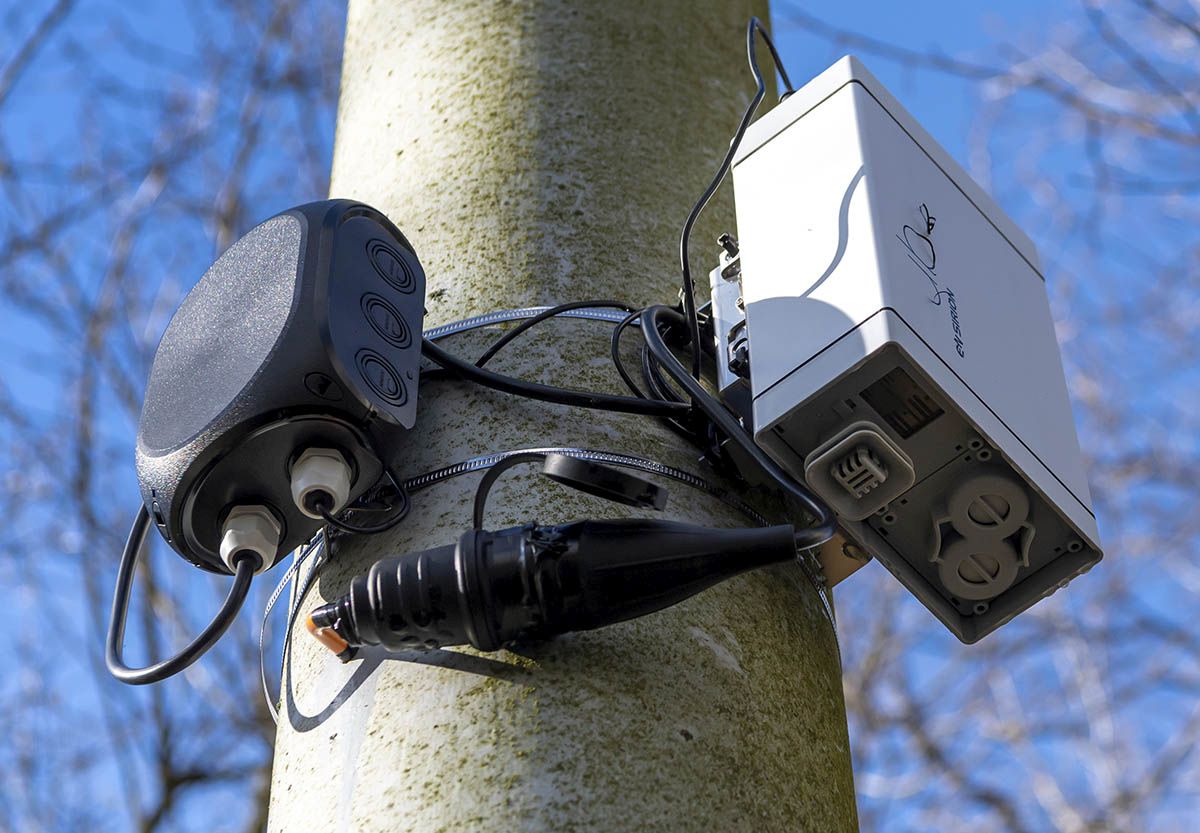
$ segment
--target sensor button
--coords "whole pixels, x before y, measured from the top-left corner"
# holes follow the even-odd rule
[[[398,291],[406,294],[413,292],[416,283],[413,271],[406,261],[403,255],[385,241],[378,239],[372,239],[367,245],[368,256],[372,264],[380,276]]]
[[[389,403],[399,406],[407,402],[407,390],[395,370],[386,359],[369,349],[359,350],[356,356],[356,364],[365,381],[376,394]]]
[[[398,348],[407,348],[412,342],[411,330],[401,315],[392,304],[382,297],[373,293],[366,293],[361,300],[361,307],[372,328],[388,343]]]

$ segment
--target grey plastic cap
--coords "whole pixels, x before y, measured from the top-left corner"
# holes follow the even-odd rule
[[[939,578],[947,590],[959,598],[974,601],[990,600],[1001,594],[1013,584],[1017,576],[1021,560],[1017,550],[1004,539],[986,538],[954,538],[942,551],[938,559]]]
[[[1026,490],[1012,478],[999,474],[987,473],[973,476],[958,484],[949,497],[947,508],[948,519],[958,533],[964,536],[984,536],[1006,538],[1018,531],[1029,516],[1030,501]]]

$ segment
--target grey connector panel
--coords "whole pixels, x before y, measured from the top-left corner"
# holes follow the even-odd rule
[[[843,534],[875,556],[964,642],[976,641],[1101,560],[1101,551],[1044,281],[1033,244],[857,60],[847,56],[750,127],[735,159],[733,170],[740,250],[710,274],[721,393],[753,428],[757,443],[794,475],[803,479],[836,510]]]

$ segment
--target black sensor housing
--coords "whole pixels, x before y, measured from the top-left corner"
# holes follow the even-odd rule
[[[321,522],[296,508],[290,493],[290,468],[306,448],[338,450],[350,465],[352,501],[380,479],[385,466],[375,450],[399,448],[396,435],[415,424],[425,285],[424,273],[410,243],[384,215],[370,206],[344,199],[302,204],[256,226],[220,256],[186,297],[164,332],[152,365],[137,435],[137,469],[143,500],[154,524],[168,543],[191,563],[214,572],[229,573],[219,553],[224,518],[235,505],[266,505],[282,528],[275,561],[316,533]]]

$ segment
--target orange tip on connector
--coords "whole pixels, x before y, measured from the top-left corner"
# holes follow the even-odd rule
[[[306,627],[310,634],[319,642],[334,653],[340,656],[350,649],[349,643],[331,628],[317,626],[310,615],[306,620]]]

